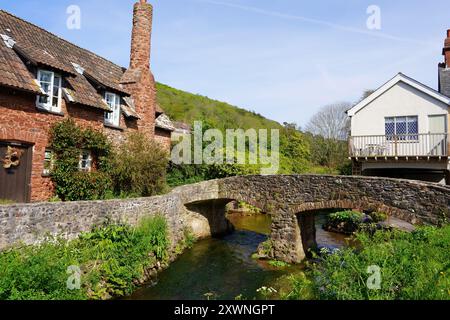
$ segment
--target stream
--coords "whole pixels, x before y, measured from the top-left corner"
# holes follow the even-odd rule
[[[260,243],[266,240],[270,230],[270,217],[266,215],[243,216],[239,215],[232,215],[228,217],[236,228],[235,232],[221,238],[213,238],[202,240],[196,243],[193,248],[188,250],[184,253],[164,271],[160,273],[156,284],[146,286],[138,290],[127,299],[134,300],[178,300],[233,299],[240,295],[247,298],[257,297],[256,290],[264,286],[271,286],[282,276],[301,271],[302,265],[279,269],[272,267],[266,262],[257,261],[251,258]],[[345,236],[324,231],[321,226],[325,222],[326,213],[316,215],[317,242],[319,246],[338,248],[346,245]]]

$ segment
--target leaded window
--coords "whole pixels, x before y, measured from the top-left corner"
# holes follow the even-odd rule
[[[385,134],[388,140],[418,140],[418,116],[403,116],[401,117],[389,117],[385,118]]]

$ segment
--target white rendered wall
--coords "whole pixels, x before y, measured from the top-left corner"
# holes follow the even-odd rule
[[[381,135],[385,135],[385,118],[396,116],[418,116],[419,133],[429,133],[429,126],[428,115],[437,115],[448,114],[448,107],[443,103],[400,81],[390,89],[369,104],[354,115],[351,120],[351,136]]]

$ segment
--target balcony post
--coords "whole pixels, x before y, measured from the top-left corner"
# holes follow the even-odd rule
[[[394,149],[395,151],[394,152],[396,158],[398,155],[398,142],[397,135],[394,135]]]

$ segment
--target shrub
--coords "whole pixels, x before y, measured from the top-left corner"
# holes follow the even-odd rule
[[[291,265],[287,263],[282,261],[275,260],[271,260],[267,263],[271,266],[277,268],[285,268],[290,266]]]
[[[328,218],[331,222],[335,223],[339,223],[343,222],[348,223],[352,223],[356,224],[360,222],[363,217],[363,214],[359,212],[355,211],[341,211],[343,212],[338,212],[330,214]]]
[[[112,147],[107,138],[103,133],[89,128],[80,128],[72,119],[68,119],[54,124],[50,131],[50,146],[54,153],[54,158],[55,162],[51,174],[52,181],[55,183],[55,191],[58,198],[64,201],[89,200],[102,198],[108,191],[111,187],[111,183],[108,172],[110,167],[109,158]],[[94,172],[80,172],[78,168],[80,155],[83,150],[88,150],[92,153]]]
[[[325,230],[332,231],[330,232],[335,232],[347,234],[351,234],[356,231],[357,231],[362,221],[364,215],[362,213],[355,211],[341,211],[343,212],[338,212],[330,214],[325,225],[323,226]]]
[[[126,142],[119,146],[113,158],[111,169],[112,178],[116,194],[130,194],[142,196],[151,196],[163,192],[166,187],[165,177],[168,164],[168,155],[157,143],[150,140],[144,134],[135,132],[128,135]]]
[[[356,239],[362,243],[359,252],[349,248],[343,249],[333,254],[322,257],[319,263],[310,266],[307,279],[299,279],[290,282],[293,288],[289,298],[294,299],[303,298],[297,294],[306,291],[312,291],[315,299],[362,300],[367,299],[380,300],[432,300],[437,299],[450,300],[450,225],[443,228],[423,227],[412,233],[397,231],[378,231],[372,236],[366,233],[359,233]],[[381,274],[381,290],[370,290],[367,286],[366,282],[371,275],[368,271],[368,266],[380,266]]]
[[[386,220],[388,216],[386,213],[382,212],[373,212],[368,215],[373,219],[371,220],[375,223],[377,223],[382,222]]]

